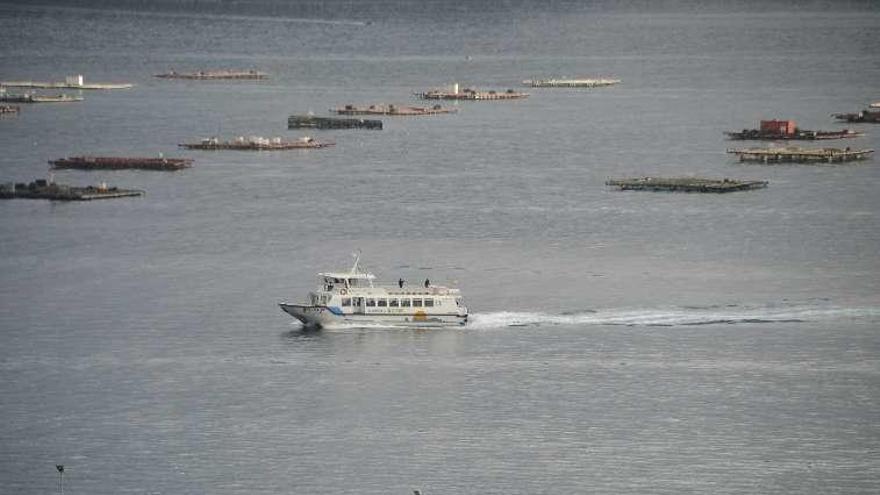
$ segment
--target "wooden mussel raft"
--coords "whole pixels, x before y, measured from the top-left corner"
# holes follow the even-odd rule
[[[31,81],[0,81],[0,86],[7,87],[31,88],[40,89],[67,89],[90,90],[100,90],[129,89],[133,87],[133,84],[127,83],[86,83],[83,76],[79,74],[78,75],[66,77],[65,81],[55,82]]]
[[[20,110],[21,109],[17,106],[13,105],[0,105],[0,115],[5,114],[18,114]]]
[[[172,171],[186,168],[192,166],[193,160],[188,158],[175,158],[155,157],[149,158],[127,157],[76,156],[49,161],[49,164],[58,169],[110,170],[134,169],[147,170]]]
[[[635,190],[681,192],[722,193],[763,188],[767,187],[768,181],[721,179],[712,179],[691,177],[675,178],[651,177],[643,177],[641,178],[613,179],[606,181],[606,185],[619,188],[621,190]]]
[[[315,129],[351,129],[355,128],[375,130],[381,130],[383,126],[382,120],[377,120],[353,118],[318,117],[311,115],[291,115],[288,119],[288,129],[310,128]]]
[[[422,99],[437,100],[464,100],[469,101],[504,100],[519,99],[528,97],[529,93],[520,92],[510,89],[500,92],[494,90],[486,91],[480,91],[470,88],[459,89],[459,84],[455,83],[450,90],[438,89],[420,93],[415,93],[415,96]]]
[[[551,79],[529,80],[524,80],[522,85],[538,88],[592,88],[610,86],[621,83],[621,79],[591,78],[581,78],[579,79]]]
[[[8,94],[5,90],[5,88],[0,88],[0,102],[7,103],[21,103],[25,104],[36,103],[62,103],[83,101],[83,97],[77,96],[73,96],[62,94],[52,96],[44,95],[39,95],[31,93],[15,94]]]
[[[740,149],[728,149],[727,153],[737,155],[741,161],[768,163],[825,163],[846,162],[865,159],[875,150],[871,149],[852,150],[848,147],[844,149],[836,148],[825,148],[811,149],[796,147],[787,147],[783,148],[762,148]]]
[[[759,129],[744,129],[739,132],[728,132],[724,133],[731,139],[736,140],[823,140],[862,137],[864,133],[844,129],[840,131],[815,131],[799,129],[794,120],[761,120]]]
[[[178,145],[187,149],[208,150],[254,150],[258,151],[269,150],[312,149],[322,148],[334,145],[336,143],[331,143],[319,142],[310,137],[304,137],[294,141],[285,141],[278,137],[273,138],[255,137],[239,137],[231,141],[220,141],[215,137],[203,139],[200,143],[183,143]]]
[[[166,73],[156,74],[153,77],[168,79],[205,80],[261,80],[269,78],[267,73],[254,70],[226,70],[186,72],[180,73],[173,70]]]
[[[840,120],[852,123],[880,123],[880,110],[865,109],[857,113],[844,113],[832,114],[833,117]]]
[[[440,105],[434,105],[433,107],[399,106],[394,104],[380,105],[371,105],[367,107],[357,107],[353,105],[349,105],[329,110],[333,113],[344,115],[376,115],[399,116],[410,116],[433,115],[454,113],[459,110],[455,108],[445,108]]]
[[[84,201],[139,196],[143,195],[144,191],[138,190],[122,189],[115,187],[109,187],[103,183],[97,186],[79,187],[54,183],[45,179],[39,179],[30,183],[14,183],[0,184],[0,199],[41,199],[61,201]]]

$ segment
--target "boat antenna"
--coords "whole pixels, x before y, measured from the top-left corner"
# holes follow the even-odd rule
[[[358,266],[361,254],[361,250],[359,250],[351,254],[355,258],[354,263],[351,270],[351,274],[355,275],[358,271]]]

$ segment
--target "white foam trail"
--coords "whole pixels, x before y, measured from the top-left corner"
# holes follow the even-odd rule
[[[538,312],[499,312],[470,314],[468,328],[485,329],[515,326],[592,325],[663,326],[681,326],[715,324],[747,324],[816,321],[835,319],[867,319],[880,317],[880,308],[793,307],[776,308],[772,307],[701,308],[616,309],[568,314],[554,314]]]

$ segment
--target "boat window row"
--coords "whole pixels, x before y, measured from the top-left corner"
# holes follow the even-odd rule
[[[330,300],[332,296],[326,295],[319,295],[311,292],[310,296],[311,304],[314,305],[320,305],[327,304]]]
[[[364,306],[369,307],[387,307],[396,308],[401,307],[405,308],[412,307],[435,307],[435,300],[432,298],[365,298]],[[342,307],[348,307],[352,306],[353,302],[352,298],[346,297],[342,299]],[[439,300],[437,304],[439,307]]]
[[[332,291],[336,287],[368,287],[371,285],[368,279],[356,278],[358,277],[350,278],[341,278],[325,277],[323,280],[323,286],[326,291]]]

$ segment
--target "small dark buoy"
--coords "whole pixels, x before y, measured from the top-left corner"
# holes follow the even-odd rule
[[[60,494],[63,495],[63,481],[64,465],[56,465],[56,468],[59,473],[59,484]]]

